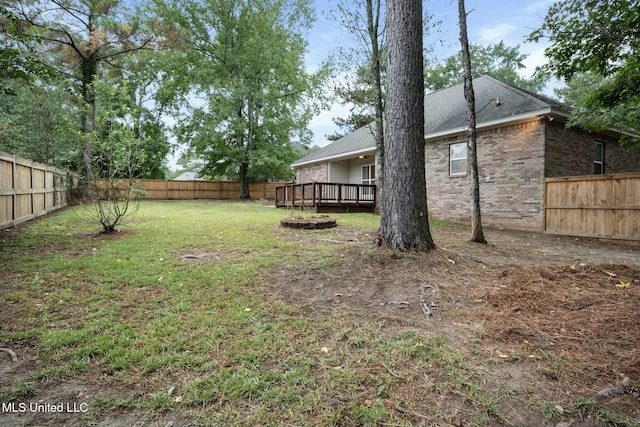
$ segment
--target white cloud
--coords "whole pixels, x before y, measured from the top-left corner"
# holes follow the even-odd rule
[[[548,1],[539,1],[531,4],[525,7],[524,11],[528,13],[532,13],[545,12],[548,8],[552,1],[546,0]]]
[[[482,28],[478,31],[479,35],[479,42],[486,44],[495,44],[500,42],[500,41],[509,39],[512,34],[520,28],[510,23],[500,23],[490,27],[486,27]]]

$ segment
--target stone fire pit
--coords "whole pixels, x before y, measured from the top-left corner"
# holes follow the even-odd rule
[[[285,227],[303,229],[319,229],[332,228],[337,226],[336,220],[327,216],[292,216],[280,220],[281,225]]]

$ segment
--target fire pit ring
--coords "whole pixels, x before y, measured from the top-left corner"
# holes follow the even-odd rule
[[[337,226],[336,220],[327,216],[290,216],[292,217],[287,217],[280,220],[280,224],[285,227],[291,228],[306,229],[321,229],[332,228]]]

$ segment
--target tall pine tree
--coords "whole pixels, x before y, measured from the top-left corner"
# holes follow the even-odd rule
[[[385,165],[382,191],[384,194],[381,212],[381,225],[373,245],[403,251],[429,251],[435,247],[429,228],[427,206],[426,182],[425,178],[424,103],[422,16],[422,0],[388,0],[386,9],[388,50],[387,59],[387,86],[385,144]]]

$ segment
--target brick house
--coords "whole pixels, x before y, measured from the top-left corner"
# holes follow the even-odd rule
[[[569,107],[547,97],[521,90],[489,76],[482,76],[474,79],[477,121],[477,143],[482,217],[484,224],[517,229],[542,230],[544,218],[544,179],[554,177],[640,171],[640,151],[618,144],[621,134],[616,132],[594,133],[564,127],[570,112]],[[468,221],[470,209],[469,183],[466,171],[466,105],[463,93],[463,85],[461,84],[425,95],[425,142],[426,177],[429,214],[431,219]],[[294,163],[297,183],[318,182],[361,184],[375,184],[376,174],[375,145],[372,126],[366,126],[308,155]]]

